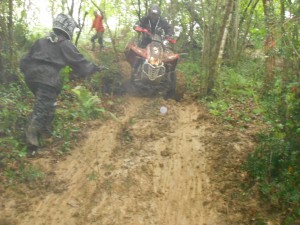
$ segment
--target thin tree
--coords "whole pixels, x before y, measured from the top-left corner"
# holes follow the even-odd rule
[[[264,90],[266,91],[269,90],[272,85],[274,81],[275,71],[274,72],[275,66],[275,51],[276,47],[275,30],[276,25],[275,20],[274,4],[273,0],[262,0],[263,2],[264,11],[265,19],[266,35],[265,40],[264,49],[266,57],[265,70]]]
[[[256,1],[250,0],[249,1],[249,3],[245,9],[241,18],[239,26],[239,38],[237,52],[235,56],[235,62],[239,62],[238,61],[247,44],[247,40],[254,12],[255,12],[255,9],[260,0],[254,0]]]
[[[225,15],[224,13],[222,24],[220,28],[220,31],[218,35],[216,43],[214,47],[214,51],[212,53],[212,58],[209,70],[208,76],[206,77],[206,81],[207,87],[204,94],[206,95],[208,94],[209,95],[213,94],[213,90],[215,87],[215,83],[218,76],[220,66],[222,62],[224,49],[227,37],[228,32],[228,28],[230,24],[232,16],[233,2],[235,1],[231,0],[228,0],[225,10]]]

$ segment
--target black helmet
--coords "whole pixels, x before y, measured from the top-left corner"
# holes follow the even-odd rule
[[[161,14],[161,12],[159,6],[155,4],[153,4],[150,8],[148,12],[148,15],[152,23],[156,23],[158,20]]]
[[[75,21],[71,16],[64,14],[60,13],[62,14],[58,14],[56,18],[53,21],[53,28],[52,28],[55,33],[62,32],[65,34],[66,34],[66,36],[70,41],[72,38],[75,27],[77,27],[77,25]]]

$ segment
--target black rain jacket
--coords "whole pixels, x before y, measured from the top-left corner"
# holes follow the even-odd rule
[[[135,29],[135,27],[139,26],[149,31],[153,34],[163,35],[161,34],[163,34],[167,36],[173,36],[174,32],[172,26],[168,23],[166,19],[162,17],[160,17],[157,23],[152,23],[149,16],[145,16],[141,18],[141,20],[136,23],[133,28]],[[142,41],[140,45],[140,47],[145,48],[147,44],[151,42],[151,40],[148,35],[143,33],[142,36]]]
[[[75,74],[81,77],[85,77],[92,74],[96,72],[98,67],[93,63],[85,59],[72,42],[64,37],[60,36],[56,36],[57,40],[55,42],[49,37],[39,39],[35,42],[31,48],[30,52],[26,55],[20,60],[20,69],[22,73],[24,73],[26,83],[36,82],[45,84],[56,88],[58,92],[62,89],[63,82],[59,74],[60,70],[66,66],[70,66]]]
[[[173,34],[173,29],[166,19],[162,17],[160,17],[157,23],[152,23],[149,16],[143,16],[140,21],[135,24],[135,28],[137,26],[139,26],[146,29],[152,33],[153,34],[155,34],[162,35],[164,31],[165,36],[166,35],[172,36]]]

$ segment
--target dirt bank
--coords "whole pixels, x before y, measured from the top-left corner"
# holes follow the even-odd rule
[[[122,110],[117,114],[117,118],[106,121],[97,121],[92,123],[85,136],[69,154],[59,158],[49,154],[31,160],[47,175],[42,183],[27,186],[23,190],[2,192],[1,199],[0,224],[37,225],[88,225],[92,224],[103,225],[228,225],[255,224],[252,220],[259,212],[255,200],[251,199],[239,188],[244,176],[239,167],[249,151],[253,149],[254,145],[251,138],[251,132],[242,133],[233,129],[228,129],[207,113],[205,108],[191,100],[184,99],[180,102],[158,98],[145,98],[128,96],[122,98]],[[165,106],[168,110],[166,114],[160,114],[160,106]]]

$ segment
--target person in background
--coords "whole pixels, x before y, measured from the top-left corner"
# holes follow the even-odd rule
[[[51,134],[52,122],[54,118],[55,112],[56,99],[62,89],[62,80],[59,74],[60,70],[66,66],[71,66],[73,73],[83,78],[92,74],[105,68],[102,66],[98,66],[84,58],[72,42],[73,32],[77,25],[74,19],[68,15],[60,14],[53,20],[52,32],[46,37],[36,40],[28,53],[20,59],[20,70],[24,75],[26,84],[34,95],[35,96],[35,100],[32,112],[28,120],[25,130],[26,139],[30,146],[40,147],[40,137],[44,134]]]
[[[94,18],[90,31],[91,32],[94,28],[96,32],[92,37],[91,39],[92,45],[92,49],[95,50],[95,40],[97,39],[101,49],[104,47],[103,42],[104,27],[103,24],[104,17],[104,13],[100,11],[100,13],[99,15],[97,11],[94,11]]]

